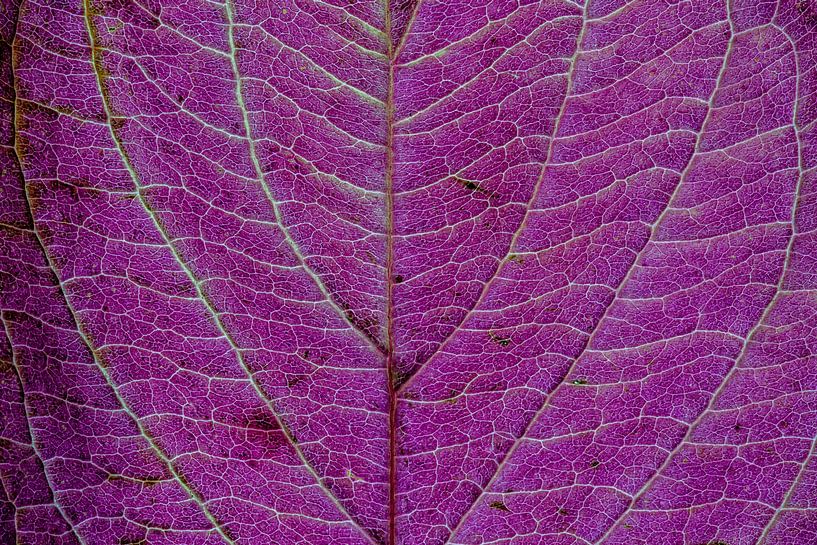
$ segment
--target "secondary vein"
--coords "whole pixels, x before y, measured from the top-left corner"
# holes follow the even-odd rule
[[[92,64],[104,108],[111,137],[134,184],[137,198],[180,267],[193,286],[199,299],[204,305],[222,336],[226,339],[255,392],[268,408],[273,416],[278,427],[283,431],[303,466],[310,474],[327,497],[355,528],[371,542],[371,536],[356,523],[339,501],[325,486],[317,473],[307,459],[286,425],[282,421],[272,401],[263,390],[244,359],[242,352],[235,340],[225,327],[218,312],[204,293],[201,284],[171,242],[171,238],[146,201],[143,194],[140,179],[128,155],[111,122],[114,117],[111,108],[100,69],[99,49],[96,43],[95,33],[90,14],[90,0],[83,0],[85,20],[92,52]],[[236,68],[234,43],[232,33],[232,3],[226,9],[230,23],[228,30],[234,69]],[[217,523],[201,500],[199,503],[212,522]],[[243,103],[239,103],[245,116],[245,129],[248,129],[248,121]],[[240,97],[240,79],[237,78],[236,94]],[[221,529],[222,537],[232,543]],[[253,158],[257,167],[257,159]]]

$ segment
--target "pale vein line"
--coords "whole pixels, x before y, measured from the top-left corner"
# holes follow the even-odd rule
[[[566,387],[565,379],[570,376],[581,358],[590,348],[604,321],[637,267],[643,252],[651,242],[657,231],[658,227],[670,209],[671,203],[677,196],[692,166],[708,122],[711,118],[715,96],[722,81],[728,59],[732,50],[732,39],[730,39],[714,86],[708,101],[709,106],[706,117],[702,123],[696,137],[695,151],[688,161],[670,198],[659,216],[651,225],[649,238],[636,257],[625,275],[619,283],[608,305],[594,327],[583,349],[575,358],[559,384],[545,399],[522,433],[502,459],[490,480],[482,490],[469,509],[452,532],[447,543],[454,537],[464,522],[475,510],[480,500],[491,487],[522,442],[535,423],[549,406],[561,388]],[[567,100],[565,97],[554,131],[554,137],[549,148],[548,159],[552,148]],[[579,52],[578,46],[571,69],[571,80]],[[588,25],[584,24],[578,43],[581,44],[581,39]],[[571,85],[568,85],[567,93],[569,94]],[[542,176],[544,178],[544,166]]]
[[[506,254],[498,261],[496,270],[485,283],[476,302],[459,323],[463,326],[486,296],[493,283],[498,277],[504,261],[511,253],[526,224],[544,178],[545,169],[552,156],[555,142],[571,89],[574,72],[581,49],[581,44],[586,28],[584,21],[586,7],[582,14],[583,24],[576,41],[576,48],[570,62],[570,67],[568,71],[565,92],[548,145],[547,155],[542,166],[541,171],[527,204],[524,218],[515,232],[509,244]],[[437,348],[417,370],[403,384],[399,389],[398,393],[407,387],[412,381],[438,353],[442,352],[455,335],[457,328],[443,340]]]
[[[9,40],[11,60],[10,65],[10,84],[13,95],[10,101],[12,109],[9,125],[12,135],[12,156],[18,169],[20,178],[23,184],[23,189],[28,211],[31,210],[30,201],[24,175],[21,158],[17,148],[18,142],[18,133],[16,125],[18,111],[17,106],[18,97],[16,77],[17,71],[15,50],[17,46],[19,22],[25,0],[22,0],[19,5],[12,35]],[[25,398],[25,393],[21,377],[16,360],[16,354],[10,333],[5,319],[0,311],[0,318],[2,322],[4,334],[8,340],[12,358],[11,362],[20,387],[26,423],[31,440],[31,448],[42,463],[43,471],[46,482],[51,491],[53,504],[80,543],[84,545],[84,541],[66,515],[58,501],[52,485],[48,477],[43,457],[40,455],[30,423],[30,416]],[[31,220],[32,231],[45,256],[44,246],[35,228],[32,212],[30,220]],[[15,514],[15,530],[17,527],[17,518]]]
[[[540,184],[544,178],[545,168],[552,155],[555,141],[561,124],[573,83],[573,79],[578,60],[580,56],[582,42],[587,26],[585,22],[587,7],[585,6],[582,12],[582,27],[576,39],[575,50],[570,63],[564,95],[548,147],[547,156],[543,164],[541,173],[533,190],[528,206],[529,211],[538,194]],[[485,493],[500,474],[505,465],[519,444],[521,439],[538,416],[539,410],[531,420],[521,436],[517,439],[498,465],[491,478],[461,517],[449,534],[444,543],[446,545],[454,538],[461,527],[474,511]],[[484,297],[502,265],[504,258],[498,264],[497,271],[484,286],[477,303],[478,304]],[[508,253],[512,250],[518,237],[523,230],[528,216],[528,211],[510,243]],[[450,335],[434,353],[439,353],[454,335]],[[473,311],[469,311],[462,323],[466,321]],[[412,377],[416,377],[422,369],[421,367]],[[405,386],[411,381],[407,381],[404,385]],[[431,361],[431,356],[427,361]]]
[[[493,60],[490,64],[449,91],[443,96],[435,99],[432,103],[397,121],[395,126],[402,126],[433,110],[442,103],[451,100],[461,92],[475,85],[482,76],[492,71],[497,77],[503,73],[496,71],[495,67],[508,57],[517,52],[524,44],[531,45],[530,40],[535,37],[543,28],[568,20],[576,18],[576,14],[554,18],[543,22],[514,44],[508,47]],[[526,87],[530,87],[540,81],[562,75],[558,73],[549,76],[545,76]],[[472,112],[463,112],[456,119],[461,118]],[[562,60],[558,57],[554,57],[549,60]],[[420,133],[407,133],[411,135]]]
[[[797,234],[797,214],[800,203],[799,198],[805,176],[805,171],[803,161],[803,144],[801,132],[797,127],[797,121],[800,111],[800,88],[801,72],[799,52],[796,44],[788,33],[773,23],[773,27],[780,31],[791,45],[795,63],[795,102],[793,116],[793,122],[798,145],[798,168],[799,174],[791,221],[792,227],[792,233],[787,252],[787,266],[790,261],[794,243]],[[780,506],[772,516],[763,530],[757,542],[759,544],[764,543],[770,531],[776,526],[783,511],[787,509],[795,491],[806,473],[810,459],[817,453],[817,435],[815,435],[808,453],[787,492]],[[782,289],[787,267],[785,267],[778,286],[778,295]]]
[[[40,452],[35,440],[33,430],[30,424],[31,419],[31,415],[26,398],[16,354],[7,322],[5,317],[0,312],[0,321],[2,321],[3,331],[5,336],[8,340],[11,351],[11,366],[20,390],[21,403],[23,407],[26,429],[31,440],[30,444],[25,446],[31,448],[34,454],[39,461],[42,467],[45,480],[52,498],[52,504],[70,529],[70,530],[80,543],[84,545],[85,541],[79,534],[76,529],[67,516],[60,503],[57,499],[57,496],[52,484],[48,477],[44,459]],[[15,510],[15,528],[19,534],[17,526],[17,513],[19,509],[15,502],[9,498],[11,504]],[[12,126],[14,117],[12,117]]]
[[[784,292],[783,288],[787,272],[790,266],[793,246],[796,236],[796,213],[798,208],[803,181],[802,170],[802,148],[798,160],[800,174],[796,186],[790,221],[792,231],[787,244],[783,269],[777,283],[774,295],[764,309],[758,321],[747,335],[733,365],[711,397],[703,411],[690,423],[687,432],[654,474],[634,496],[628,507],[622,512],[610,528],[596,543],[601,543],[609,537],[635,505],[658,479],[684,445],[689,443],[690,439],[705,415],[710,413],[732,377],[737,373],[744,358],[745,358],[752,341],[771,313],[780,297]],[[734,31],[733,38],[730,42],[730,52],[734,42]],[[730,13],[729,18],[731,28],[733,25]],[[725,72],[726,60],[721,71]],[[797,106],[797,101],[795,101],[795,113]]]
[[[417,0],[413,10],[405,24],[403,31],[392,51],[390,57],[389,62],[394,64],[394,69],[403,65],[401,65],[396,63],[398,57],[406,43],[418,16],[423,0]],[[387,9],[390,9],[390,3],[386,3]],[[391,41],[391,36],[387,36],[387,40]]]
[[[384,31],[373,26],[364,20],[348,12],[345,8],[328,3],[322,0],[314,0],[315,5],[320,4],[339,11],[343,11],[344,16],[356,22],[368,30],[372,38],[380,38],[382,39],[386,36]],[[376,52],[377,54],[385,57],[384,53]]]
[[[48,267],[54,278],[56,287],[61,297],[65,301],[66,307],[76,327],[76,332],[91,354],[95,364],[113,393],[123,411],[127,414],[137,427],[143,437],[154,451],[158,457],[171,473],[179,484],[200,508],[206,517],[224,540],[231,545],[236,545],[224,532],[217,520],[202,502],[197,493],[191,489],[169,461],[167,457],[154,440],[147,432],[138,419],[120,395],[107,371],[99,360],[98,356],[92,347],[90,340],[81,327],[75,311],[59,279],[56,268],[34,223],[31,202],[28,186],[24,181],[24,192],[28,210],[31,215],[32,225],[32,232],[41,250]],[[90,32],[89,22],[87,18],[88,0],[83,0],[83,10],[88,31]],[[17,147],[16,130],[15,132],[15,153],[18,163],[22,164]],[[93,37],[91,37],[91,46],[93,52]]]
[[[200,283],[170,241],[168,234],[151,210],[140,190],[139,177],[113,128],[111,122],[113,118],[101,75],[97,66],[98,61],[96,40],[89,14],[91,0],[83,0],[84,16],[92,53],[92,66],[101,95],[111,137],[132,180],[137,189],[136,194],[142,206],[153,222],[175,259],[194,287],[199,298],[211,315],[218,330],[227,341],[260,400],[265,403],[276,421],[276,423],[286,436],[303,466],[316,482],[318,486],[335,506],[341,514],[345,516],[353,527],[359,530],[364,537],[371,541],[371,536],[357,524],[333,494],[326,488],[315,470],[308,462],[301,449],[294,440],[289,429],[281,419],[272,401],[263,390],[245,361],[241,350],[224,326],[219,314],[202,290]],[[232,20],[231,5],[227,5],[226,10],[231,24]],[[230,44],[233,45],[232,24],[228,28]],[[217,524],[214,518],[209,515],[209,511],[202,505],[209,518]],[[232,46],[233,62],[235,68],[235,52]],[[236,91],[240,95],[240,79]],[[228,539],[221,531],[223,538]],[[245,115],[245,125],[247,120]]]
[[[326,287],[316,273],[312,270],[286,226],[278,201],[274,198],[261,168],[255,147],[255,141],[252,136],[249,115],[243,99],[243,87],[242,80],[239,70],[237,52],[233,33],[235,27],[232,0],[228,0],[226,7],[228,22],[228,38],[231,50],[230,54],[232,67],[236,84],[235,94],[238,106],[241,111],[251,160],[255,170],[257,179],[273,209],[274,214],[284,237],[297,259],[331,306],[341,318],[349,324],[351,329],[357,333],[376,353],[383,354],[383,348],[355,325],[348,320],[345,313],[334,300]]]
[[[263,27],[251,25],[243,23],[234,23],[232,13],[228,15],[229,21],[228,30],[228,34],[232,34],[234,27],[243,27],[252,31],[256,29],[268,37],[282,49],[288,50],[293,54],[300,57],[309,64],[313,65],[322,74],[337,85],[341,87],[347,88],[364,99],[381,107],[385,106],[384,101],[343,80],[313,59],[304,51],[295,48],[287,44]],[[234,41],[230,41],[231,56],[235,57],[235,48]],[[228,7],[228,13],[233,8]],[[227,4],[232,5],[231,1]]]
[[[533,5],[532,3],[527,5],[518,7],[508,14],[500,19],[489,20],[475,31],[440,48],[430,53],[427,53],[413,60],[397,65],[399,67],[412,67],[427,59],[434,58],[439,58],[449,53],[458,46],[472,42],[483,34],[487,34],[495,29],[508,26],[509,21],[517,16],[520,12]],[[401,47],[405,45],[404,41],[407,36],[410,29],[408,24],[400,44]],[[526,10],[536,13],[536,9],[530,9]],[[411,18],[410,23],[413,25],[415,19]],[[418,0],[417,9],[422,1]],[[416,16],[417,10],[412,16]],[[395,54],[395,61],[398,55]],[[524,14],[529,16],[532,14]]]
[[[155,13],[142,4],[140,0],[133,0],[133,3],[136,5],[149,16],[154,18],[159,22],[160,26],[166,28],[173,34],[179,37],[184,41],[189,42],[203,50],[208,51],[221,57],[227,57],[227,53],[218,49],[206,45],[198,41],[198,40],[182,31],[178,28],[162,20],[161,13],[161,6],[159,6],[159,14]]]
[[[553,147],[565,109],[572,84],[573,74],[579,55],[586,25],[582,24],[582,28],[576,40],[576,50],[570,60],[570,68],[567,74],[567,84],[565,90],[565,95],[556,118],[556,122],[548,146],[548,151],[539,176],[534,186],[525,208],[525,216],[514,233],[508,246],[508,250],[502,258],[498,260],[496,269],[488,280],[483,286],[475,304],[468,311],[460,322],[460,326],[466,323],[486,296],[493,283],[499,276],[503,263],[511,253],[518,239],[524,230],[540,188],[544,179],[545,168],[553,153]],[[444,350],[454,337],[459,327],[447,336],[426,360],[399,388],[398,392],[404,390],[435,356]],[[584,20],[584,13],[581,19]]]

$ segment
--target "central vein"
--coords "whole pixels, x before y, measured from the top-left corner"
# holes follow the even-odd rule
[[[386,156],[385,171],[386,267],[386,321],[387,333],[386,376],[388,388],[389,418],[389,497],[388,515],[389,525],[387,545],[396,545],[396,503],[397,469],[396,457],[397,451],[397,407],[394,330],[394,304],[393,300],[394,256],[393,240],[394,236],[393,191],[394,156],[394,76],[396,48],[392,39],[391,3],[387,0],[385,4],[385,30],[387,42],[388,61],[387,74],[387,92],[385,106],[386,128],[385,142]]]

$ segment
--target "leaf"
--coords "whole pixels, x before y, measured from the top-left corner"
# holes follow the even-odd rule
[[[405,1],[8,0],[2,14],[0,269],[0,531],[4,543],[412,545],[550,544],[785,545],[817,541],[817,266],[817,65],[817,5],[808,0],[676,0]]]

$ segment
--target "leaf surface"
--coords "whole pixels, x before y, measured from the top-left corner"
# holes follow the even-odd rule
[[[549,544],[790,545],[817,540],[817,330],[817,128],[817,6],[811,1],[540,0],[357,1],[321,0],[5,0],[3,14],[0,246],[0,486],[1,543],[413,545]]]

